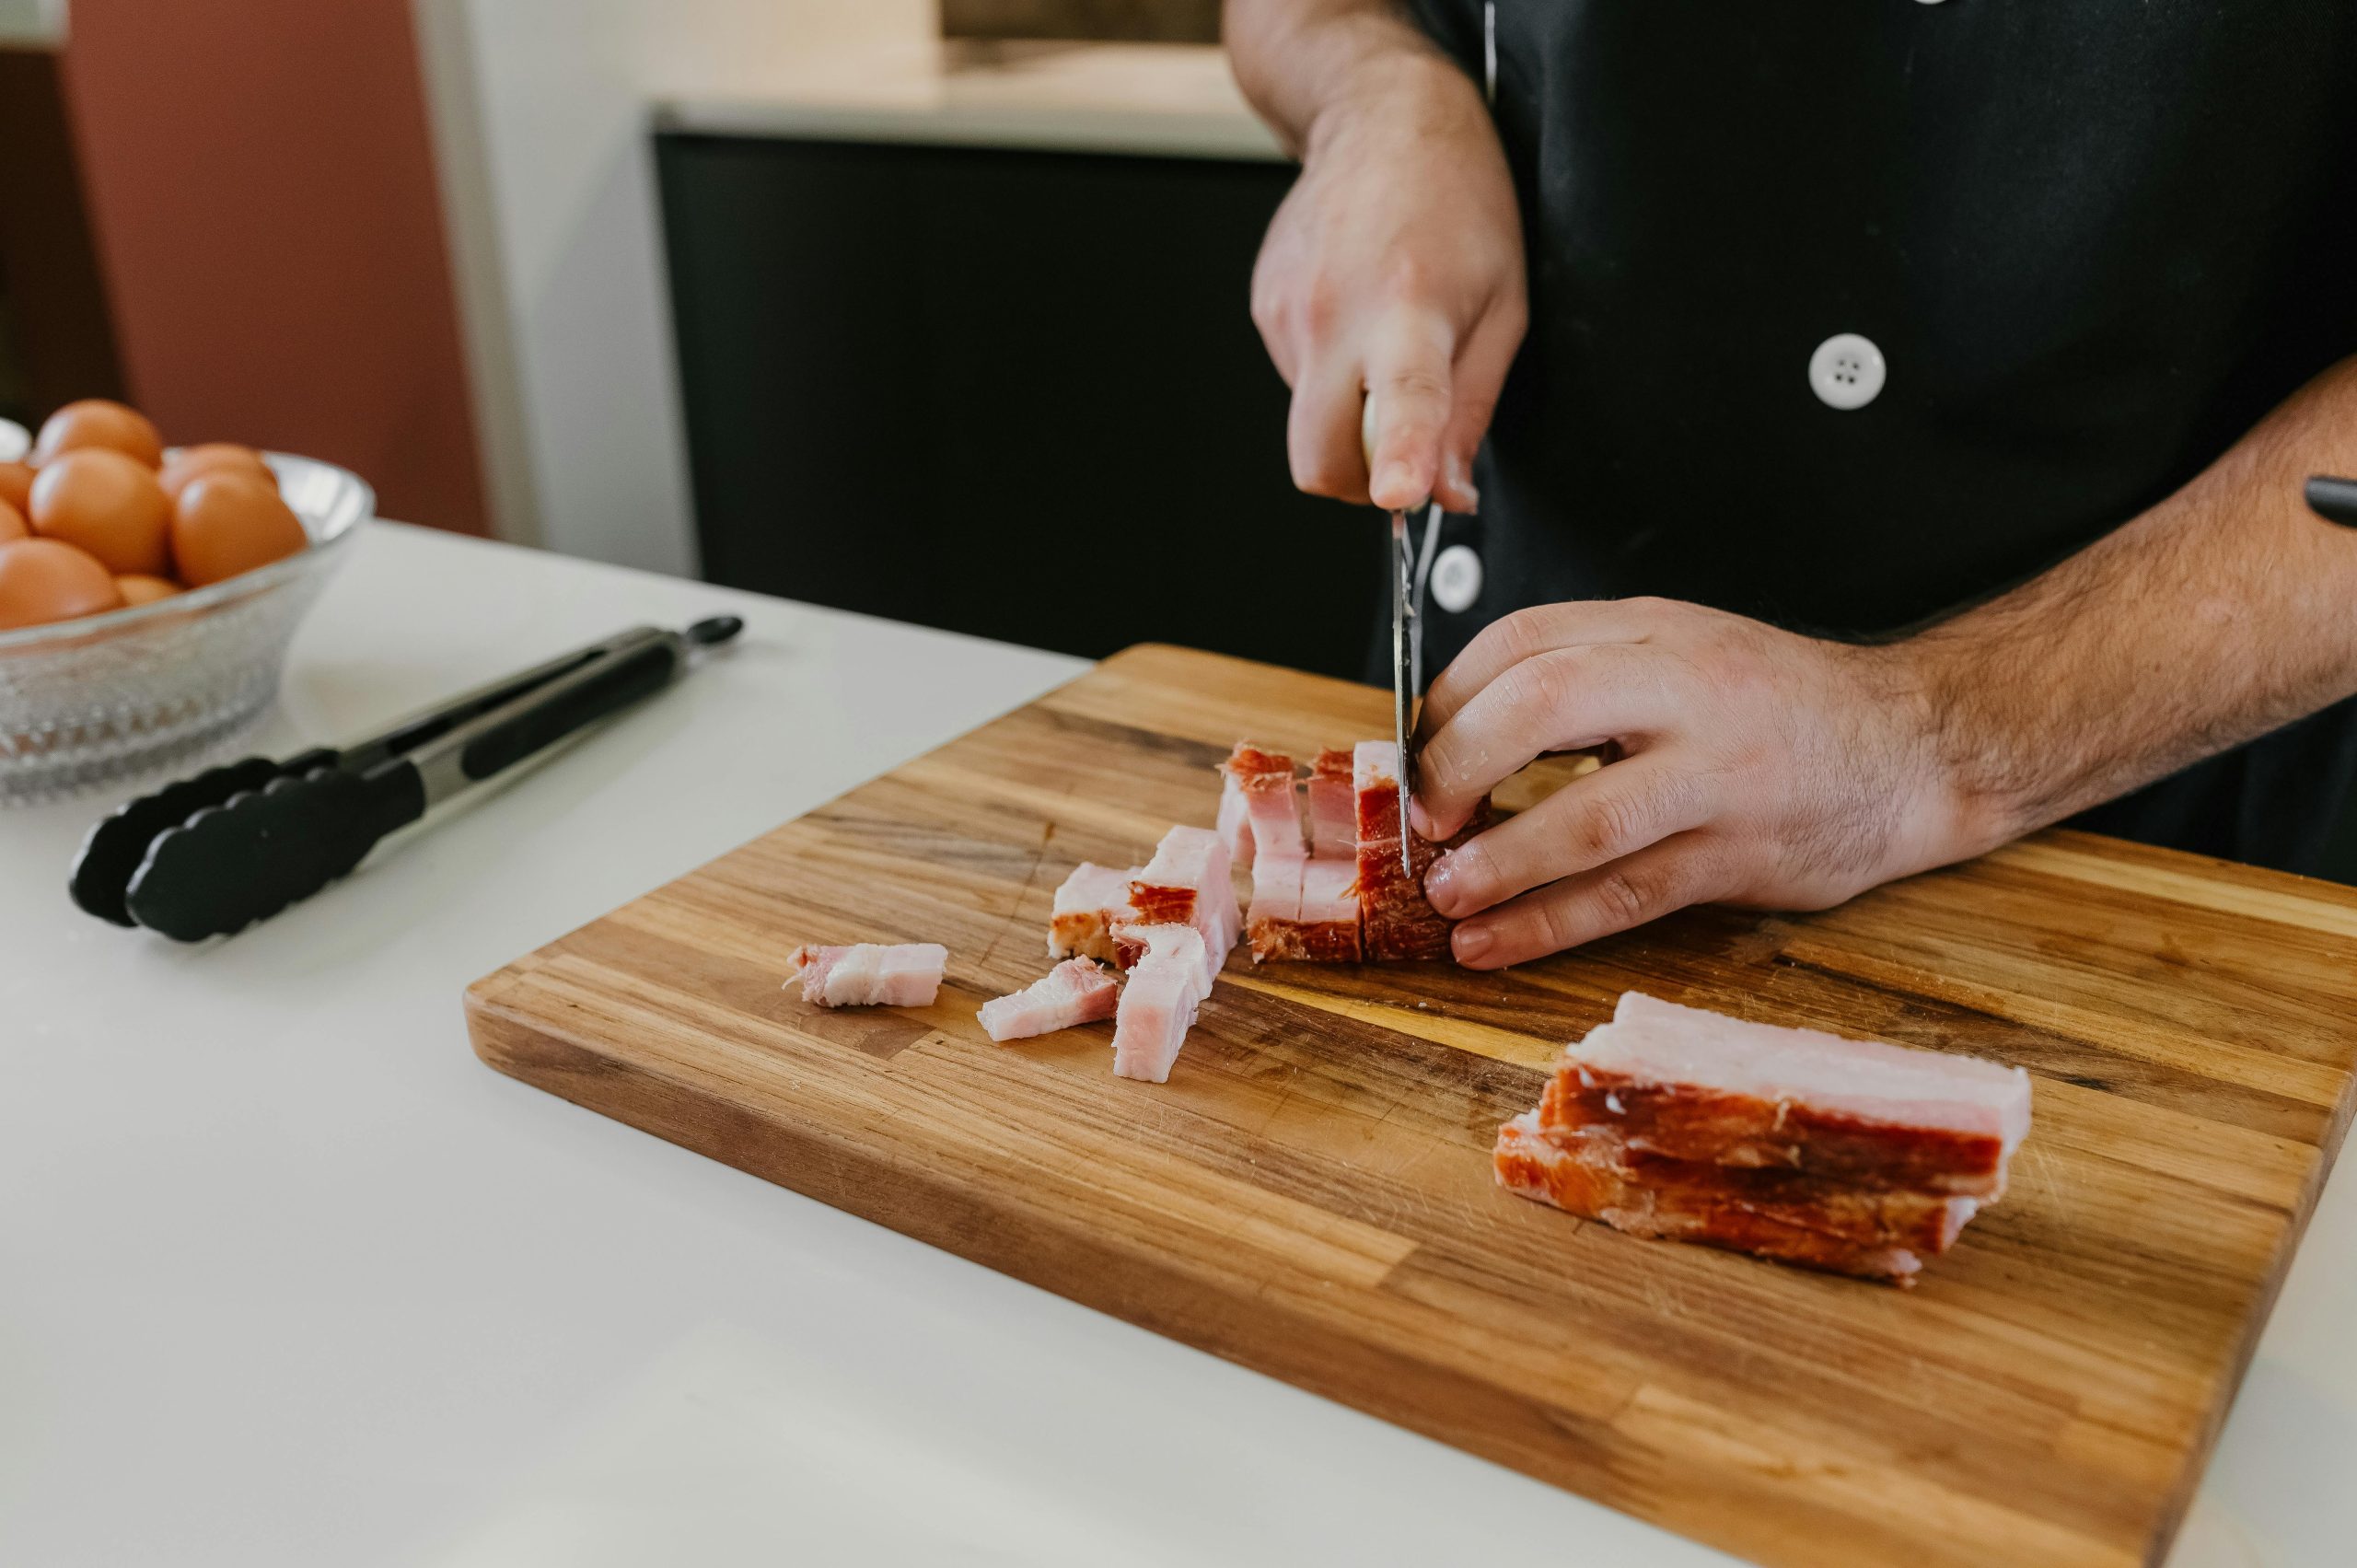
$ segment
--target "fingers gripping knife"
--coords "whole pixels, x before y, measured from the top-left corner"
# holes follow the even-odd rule
[[[1422,687],[1422,610],[1443,512],[1435,502],[1389,512],[1391,537],[1389,575],[1392,603],[1392,678],[1395,739],[1399,771],[1399,834],[1404,876],[1414,881],[1409,807],[1416,782],[1414,742],[1415,705]],[[1369,398],[1363,417],[1363,448],[1371,478],[1374,467],[1376,440],[1375,404]],[[1420,543],[1411,540],[1409,513],[1421,510],[1425,513]]]
[[[641,626],[470,691],[384,733],[344,749],[319,749],[281,761],[255,757],[204,772],[128,803],[91,829],[70,874],[69,893],[83,911],[117,924],[145,927],[182,942],[232,934],[311,895],[353,870],[378,841],[572,735],[664,688],[688,668],[691,653],[734,638],[743,624],[735,617],[716,617],[678,633]]]

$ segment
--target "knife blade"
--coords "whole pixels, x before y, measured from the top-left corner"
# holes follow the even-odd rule
[[[1411,849],[1410,806],[1414,776],[1411,740],[1416,625],[1412,579],[1413,563],[1405,509],[1390,512],[1392,544],[1392,674],[1394,726],[1397,761],[1399,829],[1403,872],[1411,881],[1414,877]]]

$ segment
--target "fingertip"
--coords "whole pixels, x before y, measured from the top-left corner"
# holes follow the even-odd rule
[[[1483,969],[1497,967],[1495,957],[1496,940],[1486,923],[1467,922],[1457,924],[1451,934],[1452,955],[1462,967]]]

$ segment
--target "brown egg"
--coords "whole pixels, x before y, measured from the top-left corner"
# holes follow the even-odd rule
[[[123,600],[113,578],[97,560],[75,547],[53,540],[34,538],[0,544],[0,630],[14,629],[90,615],[123,607]]]
[[[60,454],[72,450],[100,447],[120,451],[154,470],[161,460],[162,442],[157,428],[145,416],[122,404],[105,400],[86,400],[66,404],[54,412],[41,426],[29,459],[35,468],[44,467]]]
[[[169,530],[172,506],[152,472],[122,452],[96,447],[72,450],[41,468],[32,489],[29,519],[34,533],[62,540],[87,552],[114,574],[168,575],[169,568]]]
[[[28,464],[21,462],[0,462],[0,500],[5,500],[20,513],[29,512],[30,489],[36,476],[36,470]]]
[[[176,503],[182,490],[196,478],[206,473],[224,471],[244,472],[276,488],[276,477],[255,449],[228,443],[208,443],[180,449],[165,462],[158,479],[166,494]]]
[[[180,579],[193,587],[214,583],[300,552],[310,542],[301,522],[273,488],[245,474],[217,471],[193,480],[181,493],[171,524],[171,549]]]
[[[117,588],[126,604],[134,606],[145,604],[173,596],[184,591],[180,584],[168,578],[145,575],[133,574],[119,575],[115,578]]]
[[[0,503],[0,544],[31,536],[30,528],[21,511],[13,504]]]

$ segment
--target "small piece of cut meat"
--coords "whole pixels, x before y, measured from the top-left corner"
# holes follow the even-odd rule
[[[1231,878],[1231,862],[1217,834],[1209,830],[1180,825],[1167,831],[1153,859],[1136,873],[1130,885],[1129,895],[1136,924],[1180,923],[1192,925],[1202,935],[1212,973],[1216,973],[1240,935],[1241,920]]]
[[[1237,777],[1224,766],[1219,770],[1222,780],[1221,795],[1214,830],[1228,851],[1233,867],[1239,870],[1248,870],[1254,863],[1254,841],[1247,798]]]
[[[1354,861],[1357,843],[1355,764],[1353,751],[1329,748],[1320,751],[1313,763],[1307,789],[1307,801],[1311,850],[1314,859]]]
[[[1114,1016],[1120,989],[1114,976],[1088,959],[1075,958],[1062,963],[1024,991],[995,998],[980,1008],[978,1016],[990,1039],[999,1042],[1037,1036]]]
[[[1362,741],[1354,752],[1357,894],[1363,956],[1372,962],[1449,958],[1449,935],[1454,923],[1433,910],[1423,891],[1422,879],[1435,859],[1486,830],[1496,819],[1486,796],[1464,829],[1445,842],[1434,843],[1411,831],[1408,842],[1413,870],[1402,867],[1399,830],[1399,789],[1396,745],[1388,741]]]
[[[1301,857],[1306,852],[1293,758],[1264,750],[1247,741],[1238,741],[1224,767],[1228,777],[1237,783],[1245,799],[1256,855]]]
[[[1210,971],[1201,933],[1190,925],[1124,925],[1120,936],[1133,963],[1118,1002],[1113,1046],[1115,1075],[1166,1083],[1202,999],[1210,993]]]
[[[1356,869],[1353,862],[1312,859],[1290,864],[1281,887],[1274,877],[1262,881],[1270,863],[1256,866],[1254,903],[1247,923],[1254,961],[1357,962],[1360,957],[1360,923],[1355,888]]]
[[[1906,1192],[1864,1191],[1797,1172],[1718,1167],[1637,1154],[1613,1136],[1555,1135],[1541,1129],[1534,1111],[1503,1124],[1493,1153],[1496,1179],[1506,1189],[1637,1237],[1698,1243],[1850,1275],[1910,1285],[1924,1259],[1945,1252],[1979,1204],[1971,1198]]]
[[[1135,916],[1130,900],[1130,887],[1139,869],[1120,870],[1084,861],[1067,877],[1055,894],[1048,943],[1050,958],[1085,957],[1110,964],[1115,958],[1111,927]]]
[[[1678,1159],[1746,1167],[1780,1167],[1883,1190],[1906,1189],[1993,1200],[2003,1191],[2007,1161],[2030,1124],[2030,1084],[2026,1073],[1979,1059],[1739,1020],[1631,993],[1621,998],[1613,1019],[1568,1049],[1538,1108],[1539,1122],[1550,1130],[1606,1126],[1619,1131],[1633,1148]]]
[[[946,970],[948,950],[942,944],[859,945],[842,947],[803,946],[789,956],[789,986],[799,977],[804,1002],[828,1008],[866,1005],[923,1006],[934,1003]]]

